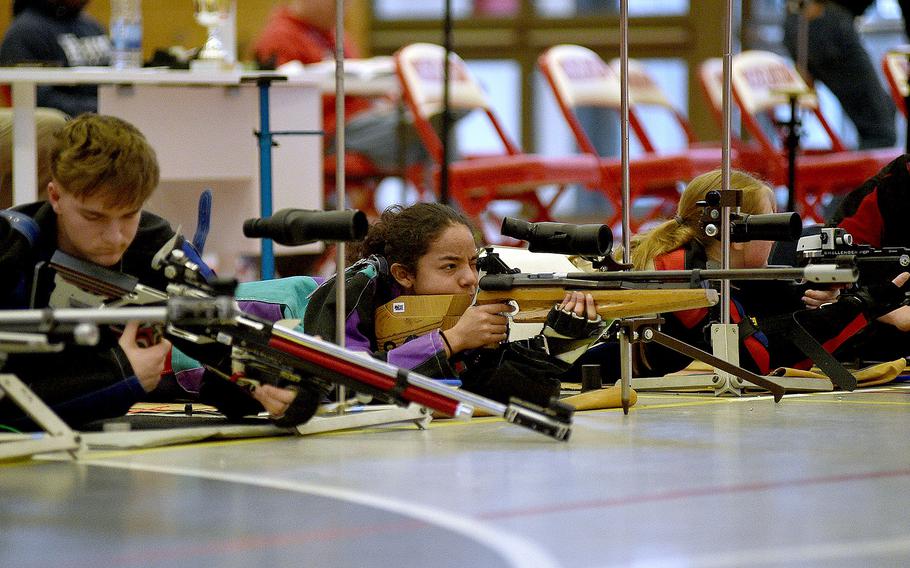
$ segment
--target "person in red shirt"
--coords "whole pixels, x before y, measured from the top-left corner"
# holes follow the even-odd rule
[[[253,50],[256,61],[262,68],[274,68],[293,61],[311,64],[334,59],[335,43],[336,0],[290,0],[275,10],[254,44]],[[429,158],[411,128],[403,128],[405,156],[400,156],[398,148],[400,113],[390,99],[345,96],[345,150],[366,156],[381,172],[396,173],[404,165],[426,162]],[[323,101],[324,129],[326,133],[326,154],[334,154],[334,134],[336,125],[335,96],[324,96]],[[360,55],[355,45],[347,37],[344,46],[345,58],[356,58]]]

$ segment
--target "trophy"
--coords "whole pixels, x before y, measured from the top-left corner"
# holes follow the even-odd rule
[[[232,14],[232,0],[194,0],[194,15],[197,22],[207,28],[208,37],[193,66],[193,67],[216,68],[224,67],[229,64],[226,50],[222,38],[222,31]]]

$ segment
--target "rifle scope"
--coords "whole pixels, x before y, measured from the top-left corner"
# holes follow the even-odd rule
[[[754,240],[781,241],[796,241],[802,235],[802,221],[800,215],[794,212],[763,214],[742,214],[731,211],[730,220],[730,242],[746,242]],[[705,208],[702,217],[702,224],[705,234],[710,237],[721,238],[721,233],[719,224],[721,215],[720,210],[720,193],[716,191],[708,191],[705,201],[698,203]]]
[[[298,246],[317,241],[354,241],[363,239],[368,229],[368,221],[366,215],[358,210],[334,211],[326,211],[295,209],[282,209],[270,217],[247,219],[243,225],[243,232],[246,237],[255,238],[270,238],[281,245]]]
[[[547,222],[531,223],[520,219],[505,217],[502,224],[501,234],[528,242],[530,252],[543,252],[573,255],[602,257],[608,255],[612,247],[612,232],[608,225],[600,224],[586,224],[580,225],[564,223]]]

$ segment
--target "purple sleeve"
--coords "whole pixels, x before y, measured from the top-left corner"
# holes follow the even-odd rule
[[[453,378],[458,376],[457,372],[450,364],[446,355],[443,341],[438,331],[431,332],[411,340],[386,352],[372,352],[372,341],[363,331],[359,314],[355,310],[346,321],[346,347],[353,350],[366,352],[380,359],[384,358],[388,363],[403,368],[412,370],[431,377]]]
[[[443,342],[438,332],[431,332],[411,340],[387,352],[387,359],[389,363],[403,368],[414,369],[424,364],[429,360],[435,358],[440,352],[445,353]]]

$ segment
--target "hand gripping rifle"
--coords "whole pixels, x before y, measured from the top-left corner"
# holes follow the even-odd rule
[[[236,382],[275,384],[323,393],[334,383],[403,406],[414,403],[456,418],[466,419],[479,409],[560,440],[567,440],[571,432],[572,408],[554,401],[546,409],[514,399],[505,405],[466,391],[454,389],[417,373],[397,367],[286,327],[240,311],[233,297],[234,283],[207,282],[199,268],[177,245],[177,236],[154,257],[153,266],[168,278],[167,295],[157,292],[165,305],[154,307],[128,307],[92,309],[62,309],[33,312],[32,318],[44,318],[44,326],[51,330],[52,323],[104,316],[102,322],[122,313],[121,321],[135,320],[165,324],[164,333],[175,345],[216,374]],[[66,270],[68,280],[97,291],[111,288],[108,278],[115,279],[119,275],[93,265],[87,270],[80,262],[69,259]],[[13,314],[0,313],[0,323],[6,317],[23,318],[27,313],[19,310]],[[316,411],[312,408],[299,418],[304,423]],[[151,293],[143,287],[143,298]],[[120,279],[121,290],[127,281]]]

